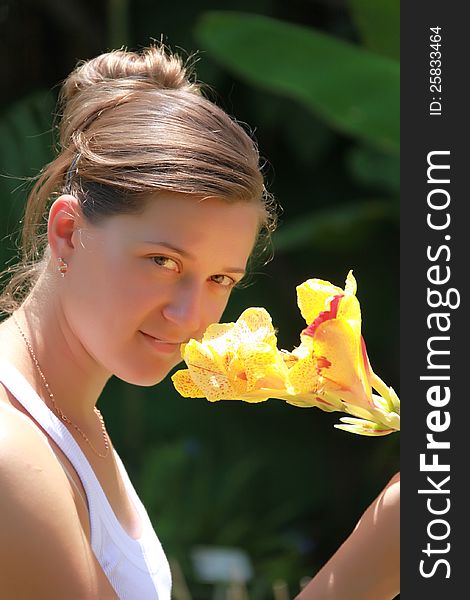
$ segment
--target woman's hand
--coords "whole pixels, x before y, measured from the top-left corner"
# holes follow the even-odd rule
[[[391,600],[400,593],[400,473],[396,473],[382,491],[361,517],[354,530],[337,551],[296,598],[296,600]]]

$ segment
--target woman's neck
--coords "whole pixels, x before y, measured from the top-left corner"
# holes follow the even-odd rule
[[[72,422],[85,431],[91,427],[93,431],[96,426],[95,404],[111,374],[103,369],[86,350],[71,329],[60,305],[44,281],[40,279],[24,303],[14,314],[19,326],[30,344],[40,369],[44,376],[54,397],[55,403]],[[10,317],[0,324],[0,355],[14,364],[27,378],[49,407],[54,408],[45,385],[29,349],[14,319]]]

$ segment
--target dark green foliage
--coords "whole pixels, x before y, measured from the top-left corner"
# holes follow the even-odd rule
[[[311,29],[260,16],[225,12],[212,12],[204,14],[196,29],[197,37],[218,61],[252,84],[297,100],[339,131],[348,133],[390,152],[397,152],[399,147],[399,108],[397,95],[399,84],[399,66],[397,62]]]
[[[25,195],[30,187],[31,180],[43,166],[53,158],[52,145],[52,130],[51,117],[53,113],[55,101],[52,94],[44,90],[36,90],[4,111],[0,118],[0,241],[0,255],[2,266],[11,256],[19,228],[19,222],[23,211]]]

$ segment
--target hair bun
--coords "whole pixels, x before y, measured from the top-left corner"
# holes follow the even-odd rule
[[[200,87],[189,80],[186,66],[180,57],[167,51],[164,45],[146,47],[141,53],[120,50],[116,50],[105,53],[87,61],[80,62],[64,83],[62,87],[62,100],[66,103],[79,92],[103,82],[109,84],[113,81],[120,80],[122,84],[127,80],[130,88],[135,90],[141,87],[157,87],[163,89],[178,89],[198,93]]]

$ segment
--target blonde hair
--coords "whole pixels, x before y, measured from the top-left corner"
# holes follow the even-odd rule
[[[257,147],[248,133],[219,107],[203,96],[200,84],[190,79],[187,68],[179,56],[170,53],[163,45],[146,47],[141,53],[119,50],[106,53],[84,62],[79,63],[63,83],[59,96],[59,151],[55,159],[40,172],[27,200],[22,235],[22,257],[20,263],[4,272],[13,273],[0,298],[0,311],[11,313],[19,306],[44,269],[50,256],[44,227],[47,208],[54,199],[63,193],[71,193],[79,199],[84,217],[94,224],[111,215],[138,212],[145,207],[145,200],[152,192],[169,191],[206,196],[216,196],[229,201],[259,202],[263,213],[261,230],[268,235],[275,227],[276,211],[273,199],[265,190]]]

